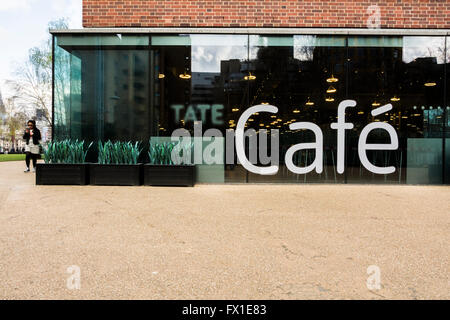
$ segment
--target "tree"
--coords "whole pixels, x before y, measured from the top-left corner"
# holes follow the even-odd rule
[[[0,121],[4,116],[6,111],[5,108],[1,92],[0,90]]]
[[[16,69],[15,73],[16,79],[7,82],[14,91],[14,99],[19,110],[31,118],[35,118],[36,112],[39,109],[47,125],[51,127],[52,121],[52,65],[52,38],[50,35],[48,39],[39,46],[31,48],[26,61]],[[59,20],[51,21],[48,25],[49,29],[68,29],[68,21],[65,17]]]
[[[4,122],[2,117],[0,117],[0,140],[3,140],[4,128]]]
[[[0,90],[0,150],[2,149],[3,145],[4,136],[5,130],[5,120],[3,119],[6,119],[6,110],[4,105],[2,95]]]
[[[19,132],[21,128],[24,128],[27,120],[27,116],[24,112],[17,109],[15,105],[15,98],[9,98],[5,100],[6,119],[6,123],[8,138],[11,142],[13,147],[17,146],[16,145],[16,137]]]

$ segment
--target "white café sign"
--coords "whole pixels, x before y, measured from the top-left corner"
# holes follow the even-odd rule
[[[319,126],[310,122],[296,122],[289,125],[289,130],[309,130],[313,132],[315,136],[315,142],[303,143],[295,144],[288,149],[285,155],[285,162],[288,169],[295,174],[306,174],[314,170],[320,174],[323,170],[323,132]],[[399,145],[398,136],[393,126],[384,122],[374,122],[365,126],[360,135],[358,145],[358,152],[361,163],[366,169],[375,174],[390,174],[396,171],[395,166],[382,167],[376,166],[370,162],[367,156],[367,150],[397,150]],[[237,158],[240,163],[245,169],[253,173],[263,175],[273,175],[277,173],[279,169],[278,162],[274,165],[272,159],[269,166],[257,166],[254,161],[250,161],[247,157],[245,151],[245,139],[249,130],[245,131],[245,126],[248,120],[253,114],[263,112],[274,113],[278,113],[278,108],[272,105],[256,105],[243,112],[238,121],[235,133],[235,140],[233,135],[230,140],[227,133],[227,152],[234,147],[234,139],[236,142],[236,150]],[[337,172],[340,174],[344,173],[345,167],[345,131],[350,130],[354,128],[354,124],[349,122],[345,122],[345,113],[347,108],[356,106],[356,101],[352,100],[344,100],[339,104],[337,122],[330,124],[331,129],[337,130]],[[305,167],[300,167],[294,164],[293,157],[296,152],[303,150],[310,150],[315,149],[315,159],[311,164]],[[383,144],[373,144],[367,143],[367,136],[375,129],[385,130],[390,135],[390,142]],[[190,137],[190,133],[184,129],[176,129],[172,135],[172,141],[179,141],[180,138]],[[392,105],[388,104],[371,111],[372,116],[377,116],[392,110]],[[201,146],[196,146],[194,141],[194,152],[195,163],[202,163],[202,155]],[[215,129],[210,129],[206,131],[204,136],[209,138],[222,136],[219,130]],[[173,149],[172,158],[175,163],[180,162],[180,158],[179,149]],[[207,147],[208,152],[212,154],[218,154],[216,149],[213,153],[214,147]],[[194,129],[194,137],[201,136],[201,130]],[[278,139],[274,147],[272,143],[272,155],[274,154],[274,150],[278,150]],[[184,160],[190,159],[190,154],[184,154]],[[220,162],[221,157],[216,157],[216,163]],[[178,145],[183,148],[183,141]],[[208,158],[214,158],[213,155]],[[186,163],[190,161],[182,161]]]

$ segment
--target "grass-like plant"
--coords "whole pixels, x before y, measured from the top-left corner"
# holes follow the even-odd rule
[[[85,163],[86,156],[88,151],[92,145],[92,141],[86,148],[84,141],[72,140],[67,139],[60,141],[53,141],[48,143],[46,148],[44,148],[44,159],[45,163],[50,164],[62,163],[65,164],[78,164]]]
[[[150,164],[167,165],[173,165],[172,156],[171,156],[173,148],[174,148],[176,144],[172,142],[166,142],[164,143],[156,143],[154,144],[150,143],[149,146],[149,150],[148,155],[150,160]]]
[[[148,155],[150,160],[150,164],[161,165],[174,165],[179,163],[174,163],[172,157],[172,153],[174,149],[179,152],[180,159],[183,159],[183,156],[192,148],[193,144],[189,143],[185,144],[181,147],[178,146],[178,142],[170,142],[156,143],[152,144],[150,140],[149,145],[149,150]]]
[[[98,164],[138,164],[138,159],[143,149],[140,146],[140,142],[135,142],[134,144],[131,142],[111,142],[110,140],[104,143],[100,141],[98,143]]]

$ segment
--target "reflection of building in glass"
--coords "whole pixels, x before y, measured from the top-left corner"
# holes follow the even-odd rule
[[[191,104],[211,104],[218,103],[218,98],[216,95],[217,93],[215,92],[217,87],[215,82],[220,75],[216,73],[200,72],[194,72],[192,75],[192,85]]]
[[[278,174],[271,176],[259,176],[246,173],[239,165],[217,168],[215,181],[238,182],[277,182],[302,183],[315,182],[338,183],[443,183],[449,163],[444,158],[446,152],[445,134],[448,130],[448,88],[450,68],[444,65],[439,53],[445,51],[445,36],[369,36],[350,34],[345,36],[317,35],[219,35],[199,34],[192,36],[184,34],[149,35],[134,34],[126,41],[106,42],[106,35],[95,33],[73,41],[73,34],[56,33],[55,79],[60,79],[55,84],[55,116],[55,128],[67,128],[69,136],[92,140],[106,139],[139,140],[146,142],[152,137],[169,138],[174,129],[183,128],[192,134],[194,121],[203,120],[203,131],[216,128],[224,135],[226,129],[234,129],[243,111],[256,104],[271,104],[278,108],[278,114],[261,113],[252,115],[246,126],[258,132],[262,130],[279,130],[281,168]],[[309,130],[291,130],[290,125],[297,122],[312,122],[323,131],[324,169],[320,175],[314,172],[301,176],[287,172],[284,162],[284,154],[294,144],[314,141],[315,137]],[[358,146],[361,130],[374,122],[386,123],[394,128],[399,140],[399,147],[395,150],[369,150],[366,155],[370,162],[379,167],[392,166],[397,169],[391,175],[375,175],[362,166],[358,152]],[[356,100],[357,106],[346,111],[345,120],[354,126],[345,132],[345,172],[341,175],[336,172],[337,150],[337,133],[329,124],[336,122],[338,104],[347,99]],[[306,166],[314,160],[316,151],[304,149],[296,153],[294,159],[297,166]],[[374,130],[368,137],[368,143],[387,144],[390,136],[384,130]],[[393,109],[374,116],[371,111],[391,103]],[[62,131],[55,130],[55,137],[63,137]],[[427,159],[433,159],[433,163],[426,163]]]
[[[148,120],[148,107],[147,98],[148,82],[147,61],[148,55],[144,52],[137,52],[123,50],[119,51],[114,51],[105,55],[104,59],[105,63],[104,76],[105,82],[103,103],[104,107],[104,126],[105,130],[104,134],[106,139],[124,139],[121,137],[129,137],[136,136],[144,138],[146,134],[137,132],[132,134],[130,128],[142,128],[147,126]],[[121,122],[116,120],[121,118]]]

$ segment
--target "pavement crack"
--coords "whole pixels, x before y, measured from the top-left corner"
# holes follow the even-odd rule
[[[369,292],[375,295],[383,298],[386,299],[386,297],[371,290],[369,290]]]
[[[286,244],[283,243],[281,246],[283,248],[286,258],[290,259],[288,258],[293,255],[294,256],[303,256],[303,254],[298,254],[295,252],[289,249]]]
[[[319,291],[324,292],[329,292],[332,290],[328,289],[327,289],[323,287],[320,285],[316,285],[316,287]]]

